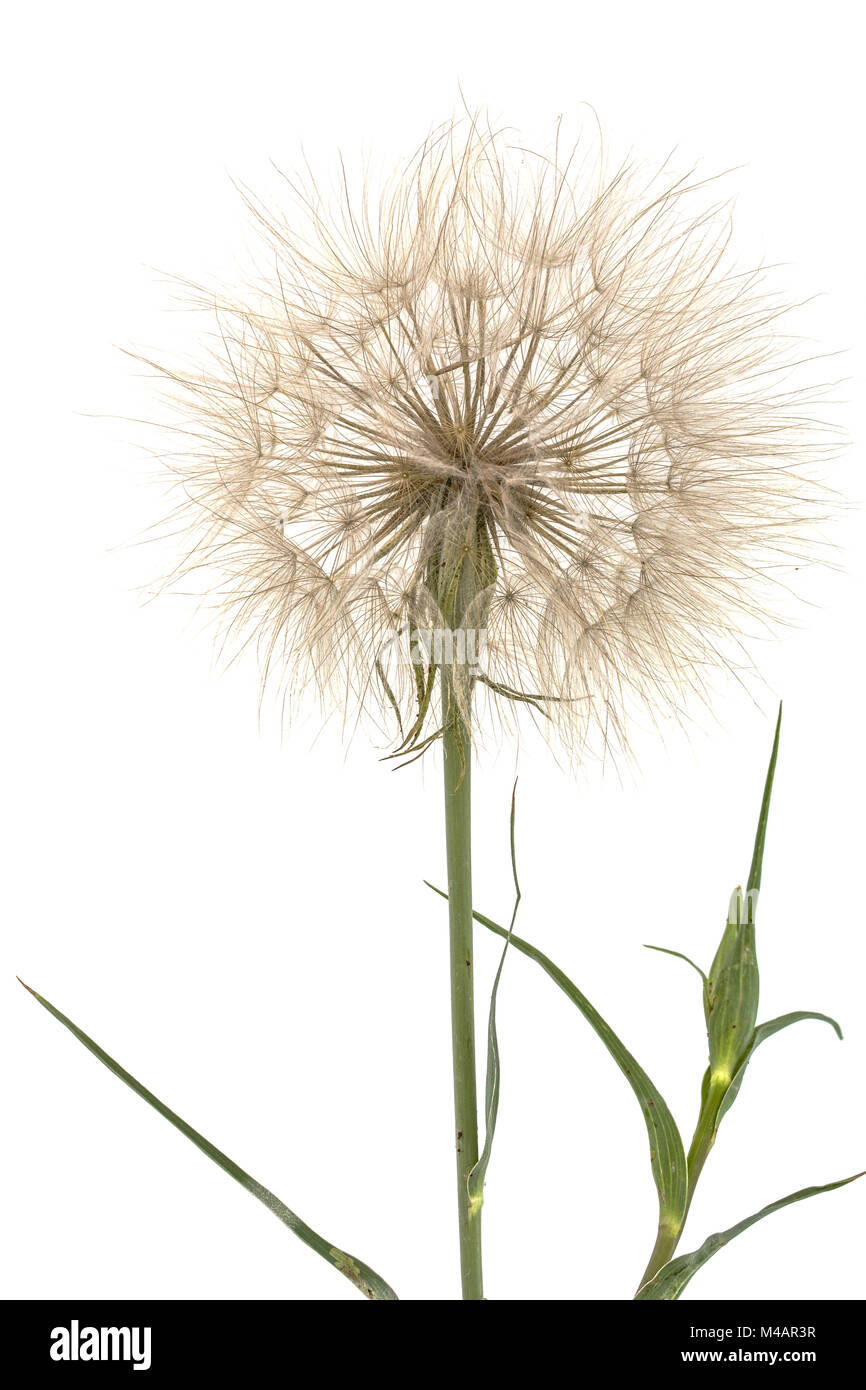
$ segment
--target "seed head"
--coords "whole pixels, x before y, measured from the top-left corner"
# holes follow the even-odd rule
[[[769,291],[764,271],[744,271],[730,261],[730,208],[716,198],[714,181],[647,172],[630,162],[609,174],[594,150],[533,155],[473,121],[437,131],[374,200],[369,188],[329,204],[313,185],[290,185],[293,213],[283,220],[246,195],[266,235],[271,269],[240,300],[203,299],[218,325],[212,361],[201,371],[169,374],[180,387],[185,436],[197,442],[172,460],[190,540],[178,573],[201,572],[223,618],[226,639],[254,642],[264,671],[290,702],[311,688],[329,711],[369,715],[401,751],[423,750],[443,726],[437,673],[444,666],[464,715],[473,694],[499,713],[524,704],[581,754],[595,741],[624,743],[629,710],[679,711],[687,692],[705,693],[712,669],[742,664],[742,638],[778,612],[783,569],[803,558],[820,499],[809,469],[828,447],[828,435],[809,416],[819,392],[797,383],[801,351],[780,325],[787,308]]]

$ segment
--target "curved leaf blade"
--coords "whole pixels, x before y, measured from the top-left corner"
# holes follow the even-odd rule
[[[587,998],[554,962],[541,951],[512,933],[509,938],[511,946],[539,965],[578,1008],[622,1071],[640,1105],[649,1138],[651,1166],[659,1202],[659,1228],[668,1231],[681,1230],[687,1201],[687,1166],[681,1136],[665,1100],[633,1056]],[[509,931],[475,910],[473,917],[496,936],[509,937]],[[448,897],[443,891],[428,883],[431,888],[442,897]]]
[[[399,1298],[386,1281],[362,1261],[332,1245],[317,1233],[279,1199],[156,1097],[54,1006],[22,981],[23,987],[108,1069],[266,1207],[305,1244],[317,1253],[348,1279],[367,1298],[376,1301],[394,1301]]]
[[[755,1028],[750,1046],[742,1060],[721,1102],[718,1113],[717,1126],[737,1097],[748,1065],[755,1051],[761,1043],[774,1034],[798,1022],[805,1020],[814,1020],[823,1021],[832,1027],[840,1040],[844,1039],[839,1023],[829,1016],[817,1012],[807,1011],[794,1011],[759,1025]]]
[[[705,989],[709,986],[707,975],[688,955],[673,949],[647,943],[644,943],[644,948],[678,958],[691,966],[693,970],[697,972],[701,978]]]
[[[780,701],[774,740],[767,772],[753,851],[753,855],[747,882],[747,894],[751,903],[759,892],[761,884],[763,859],[770,806],[779,747],[783,703]]]
[[[823,1185],[804,1188],[772,1203],[740,1222],[724,1231],[710,1235],[698,1250],[673,1259],[638,1291],[636,1300],[672,1301],[678,1299],[686,1286],[694,1275],[717,1252],[737,1236],[762,1219],[789,1205],[844,1186],[864,1176],[866,1172],[861,1172],[847,1178]]]
[[[496,1023],[496,1005],[499,985],[508,948],[513,938],[513,929],[522,896],[517,872],[515,843],[516,779],[512,795],[510,821],[510,847],[512,871],[515,890],[515,900],[510,923],[492,989],[489,1009],[488,1028],[488,1044],[485,1093],[485,1138],[482,1151],[477,1162],[468,1175],[467,1187],[471,1207],[480,1207],[483,1201],[483,1187],[490,1159],[498,1114],[501,1070]]]
[[[822,1013],[813,1011],[793,1011],[761,1024],[756,1027],[752,1051],[762,1042],[774,1034],[800,1021],[809,1020],[823,1021],[832,1027],[840,1041],[843,1040],[843,1033],[840,1025],[835,1019]]]

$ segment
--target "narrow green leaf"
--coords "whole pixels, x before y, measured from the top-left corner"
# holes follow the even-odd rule
[[[637,1292],[636,1300],[672,1301],[678,1299],[686,1286],[697,1271],[719,1250],[737,1236],[765,1217],[787,1206],[819,1194],[831,1191],[846,1185],[864,1176],[864,1171],[847,1178],[824,1185],[804,1188],[768,1205],[739,1223],[722,1232],[711,1235],[698,1250],[671,1260]]]
[[[818,1012],[810,1011],[794,1011],[778,1017],[765,1023],[758,1025],[755,1031],[755,1037],[751,1051],[752,1053],[759,1044],[774,1034],[800,1021],[811,1020],[823,1021],[830,1025],[836,1033],[839,1040],[843,1040],[843,1035],[840,1025],[831,1017]]]
[[[835,1020],[821,1013],[806,1011],[795,1011],[779,1017],[757,1026],[754,1032],[751,1044],[740,1064],[721,1102],[716,1123],[717,1126],[738,1095],[746,1069],[757,1047],[768,1038],[774,1034],[800,1021],[812,1019],[826,1022],[834,1029],[839,1039],[843,1038],[842,1030]]]
[[[652,1172],[659,1199],[659,1227],[669,1231],[681,1229],[687,1200],[687,1167],[682,1141],[675,1122],[663,1097],[611,1028],[573,982],[541,951],[512,933],[510,937],[510,945],[538,964],[578,1008],[601,1040],[625,1076],[639,1102],[649,1137]],[[477,911],[472,914],[481,925],[500,937],[509,938],[509,931]],[[448,894],[428,883],[433,890],[445,899]]]
[[[645,949],[649,949],[657,952],[666,954],[680,959],[689,964],[699,975],[703,982],[705,989],[707,989],[709,984],[706,974],[690,957],[678,951],[660,946],[644,943]]]
[[[32,996],[66,1028],[106,1067],[184,1135],[213,1161],[263,1204],[302,1241],[331,1264],[370,1300],[393,1301],[399,1297],[380,1276],[362,1261],[331,1245],[275,1196],[166,1106],[57,1009],[34,990],[20,981]]]
[[[512,872],[515,890],[515,900],[511,920],[491,993],[488,1024],[488,1043],[485,1098],[485,1139],[482,1151],[477,1162],[468,1175],[467,1184],[470,1203],[479,1206],[483,1199],[483,1186],[490,1159],[498,1112],[500,1085],[500,1063],[496,1023],[496,1004],[499,984],[508,948],[513,938],[513,929],[521,898],[521,893],[517,872],[515,846],[515,817],[517,780],[515,780],[512,796],[510,822],[510,845]]]
[[[756,835],[751,866],[747,884],[747,894],[752,895],[758,892],[761,884],[762,868],[768,819],[778,752],[782,713],[782,703],[780,702],[771,757],[768,768]]]

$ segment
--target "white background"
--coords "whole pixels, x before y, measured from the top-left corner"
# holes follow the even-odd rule
[[[5,935],[1,978],[7,1295],[28,1297],[357,1299],[353,1289],[89,1056],[14,981],[21,974],[171,1105],[328,1237],[373,1264],[407,1300],[456,1298],[445,912],[421,882],[443,877],[439,758],[396,775],[368,747],[306,725],[282,735],[274,710],[257,719],[257,675],[250,663],[219,674],[206,627],[182,597],[143,602],[156,557],[131,541],[164,512],[149,458],[154,387],[118,348],[193,349],[195,325],[175,311],[165,271],[204,280],[242,278],[253,236],[231,177],[271,191],[270,159],[291,170],[305,152],[318,171],[368,150],[387,170],[466,99],[536,141],[591,102],[615,148],[738,172],[740,246],[782,263],[791,296],[822,295],[805,313],[818,346],[844,350],[841,418],[856,443],[832,475],[843,494],[860,498],[863,341],[860,56],[854,5],[548,3],[202,4],[29,4],[7,17],[4,88],[4,528]],[[709,1161],[683,1249],[788,1191],[866,1167],[863,883],[863,513],[841,523],[846,572],[819,580],[801,624],[757,655],[766,683],[751,703],[731,687],[691,734],[638,745],[639,773],[590,768],[577,780],[536,747],[499,748],[476,777],[476,902],[493,916],[510,910],[506,812],[515,766],[521,772],[518,837],[524,900],[518,927],[572,974],[637,1054],[690,1134],[705,1055],[698,985],[687,966],[640,949],[655,940],[710,961],[732,887],[746,874],[777,697],[787,706],[759,917],[764,1016],[815,1007],[842,1020],[844,1045],[818,1023],[787,1031],[763,1048]],[[654,1237],[654,1198],[642,1121],[632,1094],[585,1022],[536,968],[515,954],[501,986],[502,1105],[483,1218],[490,1299],[630,1298]],[[862,1298],[866,1182],[778,1214],[717,1256],[687,1291],[687,1298]],[[479,1020],[498,952],[487,939],[478,943]]]

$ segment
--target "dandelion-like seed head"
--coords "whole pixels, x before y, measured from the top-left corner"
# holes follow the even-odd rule
[[[271,270],[244,302],[210,301],[218,329],[212,363],[203,371],[178,374],[186,434],[197,444],[173,460],[190,541],[178,573],[202,573],[223,617],[226,637],[256,644],[264,670],[291,702],[311,688],[330,712],[370,715],[396,748],[411,754],[430,745],[448,717],[437,677],[446,669],[448,695],[466,717],[473,696],[501,713],[524,706],[581,753],[595,741],[624,743],[629,710],[679,711],[688,692],[706,692],[710,670],[739,662],[746,627],[773,619],[783,568],[801,559],[819,498],[808,471],[829,444],[809,415],[812,394],[791,376],[799,351],[779,326],[786,307],[769,294],[762,272],[743,272],[729,261],[729,211],[705,182],[626,165],[612,173],[580,145],[568,156],[531,154],[471,120],[436,132],[374,202],[369,191],[328,205],[313,185],[293,188],[294,219],[283,221],[249,198],[267,236]]]

